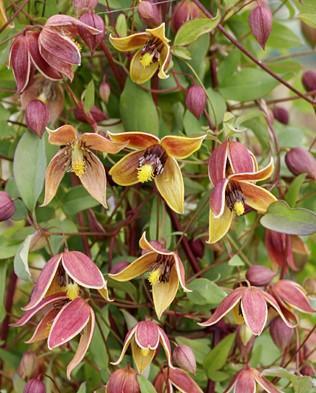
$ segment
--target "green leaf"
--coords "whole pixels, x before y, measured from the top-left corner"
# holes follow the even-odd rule
[[[15,273],[20,279],[28,281],[31,281],[31,276],[28,264],[28,257],[31,243],[33,238],[35,234],[30,234],[32,235],[28,235],[20,246],[15,256],[14,261],[14,269]]]
[[[158,135],[159,129],[159,119],[156,107],[151,94],[132,82],[129,78],[126,83],[120,99],[120,111],[123,124],[126,131],[143,131]],[[144,86],[149,87],[149,84]]]
[[[1,323],[6,314],[5,306],[4,305],[6,289],[6,280],[7,270],[8,264],[4,261],[0,263],[0,323]]]
[[[190,51],[186,48],[182,47],[174,47],[172,50],[172,54],[177,57],[181,58],[185,60],[191,60],[191,55]]]
[[[94,105],[95,99],[95,89],[94,82],[92,79],[87,86],[87,87],[84,92],[82,97],[84,105],[84,110],[87,112],[89,112]]]
[[[149,235],[150,239],[156,239],[154,240],[164,241],[167,249],[170,245],[171,239],[171,233],[172,229],[170,217],[166,211],[165,204],[161,202],[160,198],[154,198],[151,210],[149,229]]]
[[[208,377],[212,379],[213,372],[216,372],[222,368],[227,362],[228,357],[231,351],[235,338],[236,333],[232,333],[219,342],[209,353],[206,357],[204,361],[204,367],[207,373]]]
[[[263,97],[271,92],[273,88],[277,86],[278,82],[263,70],[252,68],[243,68],[241,71],[234,74],[229,78],[223,81],[220,86],[220,91],[224,98],[232,100],[241,101],[248,101],[256,99]]]
[[[137,378],[138,382],[140,386],[141,393],[156,393],[156,390],[150,381],[149,381],[142,375],[138,375]]]
[[[309,393],[313,391],[313,387],[312,378],[306,376],[302,376],[296,375],[292,372],[291,372],[286,369],[280,367],[276,367],[274,368],[266,369],[263,371],[263,375],[268,376],[283,378],[291,382],[294,388],[294,392],[297,393]]]
[[[274,21],[273,23],[271,35],[270,36],[268,42],[269,47],[271,47],[279,49],[283,48],[288,49],[298,47],[303,44],[302,43],[301,39],[294,33],[292,29],[281,23]]]
[[[26,131],[21,138],[17,146],[14,157],[13,171],[17,187],[21,197],[27,208],[32,212],[35,207],[36,203],[43,189],[46,165],[45,142],[45,138],[40,138]]]
[[[295,4],[300,12],[298,16],[301,20],[310,26],[316,28],[316,4],[314,0],[305,0],[303,1],[299,0],[295,0]]]
[[[235,255],[228,261],[228,265],[233,266],[244,266],[245,264],[242,260],[239,255],[235,254],[237,255]]]
[[[224,291],[213,282],[205,278],[199,278],[192,281],[188,286],[192,291],[187,294],[187,296],[191,303],[199,305],[216,305],[221,302],[226,295],[225,291]]]
[[[223,121],[224,115],[226,111],[226,103],[224,99],[221,94],[220,94],[211,88],[208,88],[206,91],[208,99],[208,108],[210,116],[210,117],[215,124],[216,125],[218,125]]]
[[[77,393],[86,393],[86,382],[83,382],[80,386],[78,390],[77,389]]]
[[[118,15],[116,23],[116,31],[119,36],[126,36],[127,34],[128,29],[127,25],[126,16],[122,13]]]
[[[285,201],[279,201],[272,204],[269,208],[267,213],[262,217],[260,221],[263,226],[271,230],[288,234],[305,236],[306,235],[310,235],[316,232],[316,214],[310,210],[302,208],[290,208]]]
[[[82,186],[78,186],[70,189],[64,196],[62,200],[62,207],[66,215],[74,215],[81,211],[91,208],[96,207],[99,203],[93,198],[92,198]]]
[[[215,29],[218,24],[220,20],[219,12],[213,19],[207,18],[202,18],[194,19],[183,24],[178,31],[174,40],[174,46],[183,46],[188,45],[197,40],[202,35],[210,32]]]
[[[306,174],[301,174],[294,179],[289,187],[287,192],[285,196],[285,199],[291,207],[295,207],[297,201],[299,197],[299,193],[302,186],[305,180],[306,176]]]

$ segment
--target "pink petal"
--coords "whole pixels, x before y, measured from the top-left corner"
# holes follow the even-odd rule
[[[24,308],[24,310],[29,310],[37,306],[44,297],[50,286],[55,276],[60,263],[61,258],[61,254],[58,254],[50,259],[46,264],[43,269],[40,275],[32,292],[30,301]]]
[[[228,142],[226,141],[214,149],[209,159],[208,167],[208,171],[210,179],[212,182],[214,186],[220,181],[224,179],[226,176],[226,168],[228,153]]]
[[[241,172],[231,174],[229,177],[230,180],[239,181],[239,180],[252,181],[256,182],[258,181],[262,181],[268,179],[273,174],[274,168],[274,164],[273,159],[271,159],[268,165],[262,169],[254,171],[254,170],[246,172],[241,173]]]
[[[185,272],[183,264],[180,258],[176,253],[174,257],[175,261],[175,265],[179,281],[182,288],[185,292],[193,292],[188,288],[186,287],[185,282]]]
[[[91,313],[90,310],[90,306],[81,298],[79,297],[74,300],[66,304],[60,311],[56,317],[52,326],[48,339],[48,347],[50,350],[62,345],[69,341],[77,335],[82,331],[89,321]]]
[[[170,368],[174,368],[173,367],[171,359],[171,347],[170,342],[168,337],[162,328],[159,327],[159,332],[160,340],[165,352],[167,359],[168,365]]]
[[[254,172],[255,169],[252,156],[246,147],[242,144],[238,142],[229,142],[228,157],[233,173]]]
[[[228,179],[223,179],[217,183],[211,194],[210,203],[211,208],[215,218],[219,217],[223,215],[226,201],[225,200],[225,193],[228,182]]]
[[[255,376],[256,380],[256,382],[260,385],[262,389],[268,393],[282,393],[281,391],[274,386],[271,382],[264,378],[257,372]]]
[[[68,275],[77,283],[81,286],[88,288],[101,289],[106,285],[102,273],[91,259],[81,252],[77,251],[67,251],[62,254],[62,263],[65,270]]]
[[[48,52],[44,47],[40,46],[39,48],[40,52],[41,55],[46,62],[59,73],[63,74],[65,76],[70,80],[72,81],[74,76],[74,73],[72,68],[72,64],[66,63],[67,62],[62,62],[58,57]]]
[[[158,325],[154,322],[150,321],[142,321],[137,324],[137,326],[135,334],[135,340],[137,344],[140,348],[146,348],[154,350],[158,348],[159,342],[159,329]]]
[[[67,367],[67,378],[70,379],[70,376],[73,370],[83,359],[88,349],[92,339],[94,331],[95,325],[95,316],[94,312],[92,308],[90,308],[90,319],[81,336],[80,339],[77,350],[73,358]]]
[[[14,40],[10,49],[9,61],[10,67],[12,67],[17,86],[17,90],[20,94],[27,86],[30,78],[31,68],[30,56],[29,55],[27,43],[24,35],[18,35]]]
[[[123,359],[129,345],[135,334],[136,328],[137,330],[137,325],[136,325],[131,329],[130,329],[125,338],[123,346],[121,353],[119,357],[116,362],[111,362],[111,364],[116,365],[118,365],[122,360]]]
[[[256,393],[256,384],[255,377],[251,369],[245,369],[239,372],[234,385],[234,393]]]
[[[214,324],[215,324],[233,309],[238,303],[241,299],[245,290],[245,288],[241,287],[236,289],[223,299],[223,300],[218,306],[215,311],[210,318],[206,321],[202,323],[199,323],[200,326],[210,326]]]
[[[169,376],[169,378],[171,382],[176,388],[177,389],[182,392],[199,393],[204,393],[201,389],[191,377],[186,372],[179,368],[171,368],[168,370]]]
[[[260,335],[264,329],[267,319],[268,314],[266,301],[263,294],[263,291],[254,287],[250,287],[245,289],[244,293],[241,300],[241,307],[243,316],[247,325],[254,335]]]
[[[37,326],[32,336],[29,340],[26,341],[28,344],[40,341],[45,339],[48,337],[50,328],[52,324],[54,319],[60,310],[56,308],[52,308],[51,310],[47,312]]]
[[[63,28],[67,31],[71,32],[72,33],[76,32],[78,27],[88,30],[89,32],[93,34],[97,34],[101,33],[101,31],[90,26],[73,17],[66,15],[61,14],[57,14],[50,17],[46,22],[45,26],[48,27]]]
[[[283,302],[292,307],[300,311],[310,313],[316,312],[311,306],[307,297],[302,287],[298,284],[294,282],[287,280],[281,280],[273,285],[272,289],[274,294]]]

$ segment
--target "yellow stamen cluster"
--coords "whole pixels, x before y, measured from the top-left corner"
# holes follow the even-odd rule
[[[150,349],[148,348],[141,348],[141,352],[142,356],[147,357],[150,353]]]
[[[152,286],[158,283],[160,278],[160,269],[156,269],[151,272],[150,273],[148,277],[148,280]]]
[[[150,164],[143,164],[137,171],[137,175],[138,181],[142,183],[147,182],[152,180],[154,176],[154,169],[152,165]]]
[[[245,212],[244,205],[242,201],[236,201],[234,204],[233,208],[237,216],[241,216]]]
[[[151,53],[146,52],[145,54],[140,57],[140,62],[144,68],[148,67],[149,66],[153,63],[153,54]]]
[[[81,161],[72,162],[72,171],[78,176],[82,176],[85,172],[85,164],[83,160]]]
[[[67,297],[71,300],[72,300],[76,299],[79,295],[80,290],[79,286],[75,283],[71,283],[66,286],[66,291]]]
[[[85,163],[82,149],[77,142],[73,145],[72,152],[72,171],[78,176],[82,176],[85,172]]]

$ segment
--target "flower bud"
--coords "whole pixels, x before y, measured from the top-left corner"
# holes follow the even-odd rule
[[[40,367],[38,359],[35,353],[33,352],[25,352],[23,355],[17,370],[18,375],[23,379],[29,379],[38,375]]]
[[[257,265],[252,265],[248,270],[246,274],[246,275],[247,280],[252,284],[250,285],[261,286],[265,286],[269,284],[274,276],[277,274],[271,270],[270,269],[263,266]]]
[[[89,48],[92,54],[100,44],[104,38],[105,32],[105,27],[103,19],[98,15],[92,12],[87,12],[80,16],[79,20],[89,26],[97,29],[100,33],[94,34],[90,33],[86,28],[78,27],[79,34],[82,39]]]
[[[301,368],[300,373],[305,376],[314,377],[315,375],[315,370],[311,365],[307,365],[307,364],[305,365]]]
[[[202,16],[202,12],[201,11],[193,1],[189,0],[181,0],[175,7],[172,15],[171,24],[172,28],[174,32],[177,32],[182,25],[186,22],[190,20],[195,19]]]
[[[73,5],[76,10],[80,12],[81,11],[90,9],[91,10],[92,10],[97,6],[98,2],[98,0],[73,0]]]
[[[111,269],[110,273],[113,274],[119,273],[120,271],[126,268],[129,264],[127,261],[120,261],[116,263]]]
[[[192,114],[198,119],[200,118],[205,108],[206,102],[206,95],[204,90],[201,86],[195,85],[189,88],[186,95],[186,102],[185,100],[186,106]]]
[[[25,116],[26,123],[29,129],[38,136],[41,138],[49,121],[49,113],[47,105],[42,101],[38,99],[33,99],[35,100],[30,101],[26,107]]]
[[[108,103],[110,94],[111,93],[110,86],[105,80],[103,80],[99,87],[99,94],[102,100],[106,103]]]
[[[275,106],[272,111],[273,113],[274,118],[281,123],[285,125],[288,125],[289,121],[289,112],[283,107],[279,106]]]
[[[270,328],[270,334],[275,344],[282,350],[283,350],[289,345],[293,335],[293,329],[289,328],[284,322],[281,317],[276,317],[271,321]]]
[[[316,28],[312,27],[313,26],[308,25],[302,21],[300,21],[301,30],[306,40],[310,45],[313,49],[316,45]]]
[[[255,7],[250,13],[249,18],[249,25],[252,33],[261,47],[264,49],[272,29],[272,13],[270,9],[267,5],[262,2]]]
[[[92,107],[89,113],[86,113],[84,110],[83,105],[80,105],[75,108],[74,113],[75,116],[77,120],[85,123],[90,124],[94,121],[94,122],[98,123],[106,119],[107,118],[106,116],[102,110],[95,106]]]
[[[41,380],[37,379],[32,379],[25,385],[23,393],[46,393],[46,389],[44,384]]]
[[[196,361],[195,356],[192,350],[189,346],[185,345],[179,345],[174,349],[173,354],[173,360],[176,365],[192,374],[195,374],[196,370]]]
[[[302,83],[306,91],[308,92],[316,90],[316,71],[312,70],[308,70],[303,73],[302,79]]]
[[[202,258],[204,254],[204,251],[205,247],[204,242],[200,239],[194,239],[190,240],[190,245],[191,249],[196,257],[198,258]]]
[[[144,23],[150,27],[155,27],[161,24],[162,20],[162,17],[160,9],[157,5],[148,0],[144,0],[139,2],[138,9],[138,13],[141,19]]]
[[[106,388],[106,393],[116,393],[120,392],[125,393],[140,393],[140,388],[137,379],[137,374],[135,370],[129,367],[125,367],[127,368],[117,370],[113,373],[111,375],[108,381]]]
[[[306,173],[309,178],[316,179],[316,160],[312,154],[303,148],[297,147],[298,148],[293,148],[288,151],[285,156],[285,162],[288,168],[294,175],[298,175],[302,173]]]
[[[0,191],[0,221],[5,221],[9,219],[14,215],[15,211],[15,205],[14,203],[7,192],[3,191]]]

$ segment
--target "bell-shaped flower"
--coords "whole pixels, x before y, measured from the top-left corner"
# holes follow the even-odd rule
[[[265,168],[258,170],[257,162],[254,156],[245,146],[238,142],[232,141],[226,141],[214,150],[209,160],[209,176],[214,186],[210,200],[209,227],[209,238],[208,242],[212,244],[220,240],[228,231],[235,215],[240,216],[244,214],[246,206],[252,208],[260,213],[265,213],[270,204],[276,201],[275,196],[263,188],[254,184],[258,181],[264,180],[268,178],[272,175],[274,166],[272,160]]]
[[[185,274],[182,262],[176,252],[169,251],[161,247],[158,247],[147,240],[144,232],[139,242],[140,247],[144,251],[143,255],[130,264],[125,268],[115,274],[108,274],[113,279],[121,282],[128,281],[142,275],[147,272],[149,272],[148,277],[147,277],[152,287],[153,301],[156,313],[159,319],[164,311],[167,309],[174,299],[179,287],[179,282],[184,292],[191,292],[185,285]]]
[[[126,352],[129,345],[131,345],[132,355],[137,369],[139,373],[142,373],[145,369],[152,361],[157,351],[159,344],[161,344],[165,352],[169,367],[172,367],[171,358],[171,349],[169,339],[161,327],[154,321],[146,320],[137,323],[126,335],[122,351],[118,360],[112,363],[114,365],[118,365],[122,360]]]
[[[235,289],[226,297],[223,300],[218,306],[210,318],[206,321],[198,325],[203,326],[210,326],[215,324],[219,321],[231,311],[233,315],[234,319],[237,324],[245,324],[249,328],[253,335],[257,336],[261,334],[266,324],[268,316],[268,305],[272,307],[280,316],[289,327],[294,327],[284,314],[274,297],[265,291],[259,288],[252,286],[247,287],[239,287]]]
[[[165,136],[161,140],[155,136],[147,133],[139,132],[126,132],[124,133],[109,133],[110,138],[115,142],[126,144],[128,148],[135,150],[124,157],[113,166],[109,172],[115,182],[120,185],[125,186],[129,186],[138,183],[142,183],[154,180],[156,186],[159,192],[170,208],[178,213],[183,213],[184,209],[184,186],[182,174],[176,159],[185,159],[191,155],[200,148],[205,136],[192,138],[179,136]]]
[[[258,370],[249,367],[245,367],[237,373],[232,382],[229,386],[224,393],[255,393],[257,390],[256,386],[259,385],[261,389],[265,392],[270,393],[281,393],[281,391],[275,387],[272,383],[262,376]]]
[[[132,81],[138,84],[142,84],[152,78],[154,74],[158,71],[158,77],[165,80],[168,76],[166,72],[170,55],[170,50],[169,41],[165,35],[165,25],[163,22],[160,26],[151,29],[147,29],[143,32],[134,34],[124,37],[114,37],[110,35],[110,41],[117,50],[124,52],[136,51],[132,58],[130,65],[130,76]]]
[[[164,367],[156,377],[154,381],[154,386],[157,392],[158,393],[163,393],[167,392],[172,393],[175,391],[183,393],[203,393],[202,389],[198,385],[190,376],[187,372],[179,368],[172,368]]]
[[[67,171],[71,171],[80,178],[81,183],[90,194],[94,198],[105,207],[107,207],[106,198],[106,176],[104,166],[97,156],[92,151],[94,150],[107,153],[117,153],[126,145],[122,144],[114,143],[108,139],[96,133],[86,133],[79,135],[74,127],[70,125],[64,125],[53,131],[49,131],[49,143],[56,145],[63,146],[52,159],[47,168],[45,179],[45,194],[43,206],[47,205],[54,197],[57,191],[59,185],[64,175]]]

